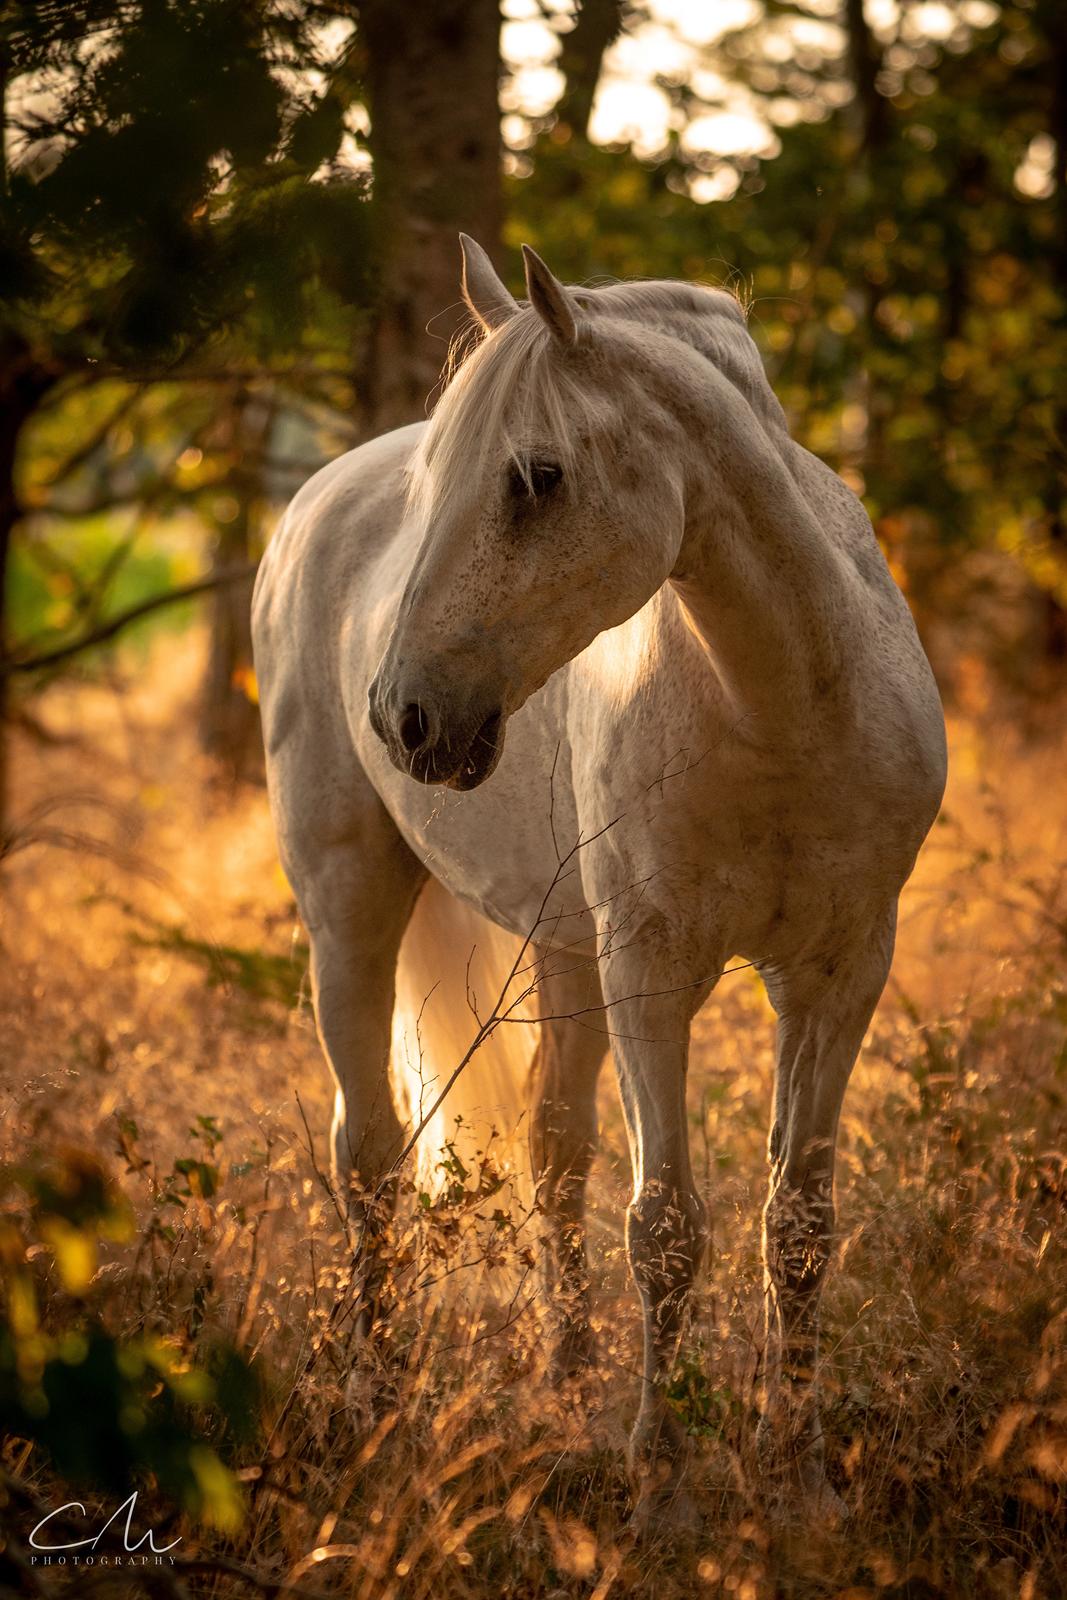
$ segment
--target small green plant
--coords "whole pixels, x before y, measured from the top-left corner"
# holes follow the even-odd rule
[[[729,1386],[715,1383],[709,1375],[709,1367],[702,1346],[698,1343],[682,1350],[673,1368],[666,1392],[667,1400],[690,1436],[709,1439],[722,1439],[727,1437],[741,1418],[745,1408],[741,1400]]]

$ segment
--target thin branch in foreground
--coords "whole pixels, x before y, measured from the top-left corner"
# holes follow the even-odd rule
[[[523,939],[502,987],[487,1019],[482,1023],[475,1008],[471,1008],[479,1025],[475,1038],[440,1090],[428,1112],[422,1117],[384,1177],[383,1182],[388,1182],[400,1169],[474,1055],[495,1030],[536,988],[536,979],[517,997],[509,1003],[507,997],[511,986],[520,971],[538,930],[546,921],[546,911],[552,895],[573,858],[590,843],[606,834],[621,818],[617,817],[587,837],[581,836],[559,862],[541,901],[535,922]]]
[[[181,1573],[231,1576],[243,1582],[262,1594],[272,1596],[288,1596],[295,1600],[330,1600],[323,1590],[299,1587],[292,1574],[282,1579],[259,1573],[246,1565],[222,1556],[198,1558],[178,1558],[175,1563],[175,1569]],[[316,1551],[315,1556],[316,1565],[321,1558]]]

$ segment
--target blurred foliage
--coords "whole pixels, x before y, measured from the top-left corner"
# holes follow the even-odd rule
[[[9,578],[12,614],[17,618],[24,649],[34,649],[36,640],[52,645],[72,635],[104,608],[123,609],[195,576],[199,563],[195,557],[199,541],[190,525],[175,521],[158,530],[152,539],[140,539],[127,552],[121,539],[117,545],[115,519],[103,514],[80,521],[67,530],[60,544],[42,539],[22,541],[13,552]],[[174,606],[142,627],[181,627],[187,625],[192,615],[190,606]],[[135,629],[122,635],[124,646],[129,644]],[[114,560],[121,549],[122,561]]]
[[[174,5],[165,0],[78,1],[62,7],[15,4],[5,8],[4,35],[10,77],[27,81],[27,94],[10,93],[5,121],[16,148],[0,223],[0,290],[7,329],[21,335],[36,362],[72,372],[94,365],[122,369],[141,360],[172,366],[202,345],[237,331],[262,363],[298,341],[323,288],[347,302],[365,285],[366,210],[359,181],[310,182],[316,169],[334,159],[344,130],[340,111],[328,93],[317,95],[299,75],[320,65],[309,17],[298,9],[204,0]]]
[[[208,1439],[209,1431],[244,1440],[249,1434],[256,1386],[246,1363],[229,1347],[212,1351],[207,1365],[195,1365],[174,1336],[145,1331],[123,1337],[108,1327],[98,1272],[100,1248],[128,1243],[134,1232],[133,1209],[93,1154],[67,1146],[0,1175],[0,1429],[44,1448],[54,1469],[78,1486],[128,1495],[133,1485],[153,1486],[203,1522],[224,1532],[236,1532],[244,1515],[238,1482]],[[199,1158],[178,1159],[159,1204],[177,1205],[212,1192],[218,1170]],[[200,1119],[198,1134],[213,1152],[218,1135],[210,1119]],[[125,1135],[131,1140],[136,1126],[127,1120]]]
[[[831,462],[864,497],[897,574],[921,610],[964,550],[996,551],[1016,562],[1036,590],[1067,606],[1067,550],[1062,541],[1067,485],[1063,374],[1067,367],[1067,263],[1062,244],[1067,202],[1050,131],[1065,111],[1063,12],[1020,1],[978,8],[984,27],[964,23],[975,7],[953,6],[958,25],[946,43],[924,39],[902,8],[893,38],[876,42],[881,68],[866,115],[850,82],[843,27],[840,49],[800,72],[796,52],[765,51],[775,26],[804,8],[766,6],[763,21],[716,45],[712,66],[758,93],[770,123],[790,112],[775,159],[713,157],[685,148],[685,118],[658,160],[641,164],[629,151],[594,148],[549,120],[512,179],[508,243],[530,239],[570,281],[648,275],[702,279],[732,287],[750,307],[750,325],[800,440]],[[703,178],[726,173],[730,200],[697,205],[690,194]],[[685,84],[664,84],[684,112]]]
[[[289,954],[283,956],[259,949],[217,944],[212,941],[194,937],[179,927],[156,924],[152,936],[132,935],[134,942],[180,955],[203,969],[209,985],[238,989],[255,1002],[272,1001],[294,1010],[308,1000],[308,948],[305,942],[295,940]]]
[[[0,68],[6,147],[0,195],[0,557],[12,586],[4,620],[8,651],[18,661],[90,633],[101,619],[204,568],[203,556],[240,516],[252,482],[259,493],[289,494],[324,454],[301,406],[343,408],[349,404],[348,357],[369,292],[371,247],[365,181],[337,158],[346,131],[337,75],[343,72],[310,9],[212,0],[76,0],[61,6],[12,3],[0,12]],[[296,454],[296,471],[245,459],[235,420],[253,383],[264,392],[282,378],[290,388],[280,454]],[[110,527],[110,549],[102,550],[94,531]],[[21,533],[9,565],[7,547],[14,527]]]

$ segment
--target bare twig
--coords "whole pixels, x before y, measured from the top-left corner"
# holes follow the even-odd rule
[[[536,987],[535,978],[518,997],[506,1004],[508,993],[517,974],[523,970],[523,963],[539,929],[543,924],[550,899],[572,861],[583,848],[608,832],[621,819],[617,817],[586,838],[580,837],[558,864],[543,897],[534,923],[525,936],[489,1015],[484,1023],[480,1022],[473,1041],[447,1079],[430,1108],[422,1117],[382,1180],[382,1185],[391,1181],[411,1153],[422,1133],[432,1120],[472,1058],[500,1023],[508,1017]]]

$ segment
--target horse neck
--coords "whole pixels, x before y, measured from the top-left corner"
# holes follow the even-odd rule
[[[803,732],[804,714],[841,675],[845,624],[852,611],[846,567],[793,474],[798,452],[782,424],[758,420],[745,398],[718,372],[702,376],[704,416],[694,410],[692,393],[686,389],[684,410],[688,457],[685,534],[671,580],[694,632],[705,647],[707,664],[740,713],[758,717],[758,730]]]

